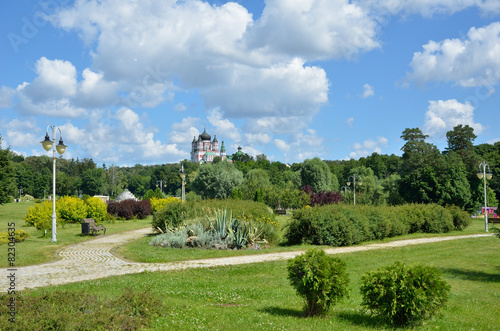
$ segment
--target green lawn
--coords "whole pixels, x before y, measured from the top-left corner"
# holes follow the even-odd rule
[[[150,289],[163,300],[166,308],[162,317],[151,321],[154,330],[187,330],[191,329],[218,330],[380,330],[392,329],[360,308],[361,297],[359,289],[361,276],[368,271],[399,261],[411,263],[421,263],[435,266],[443,272],[443,277],[451,286],[449,302],[441,311],[440,315],[418,327],[414,330],[497,330],[500,320],[498,306],[500,299],[500,239],[488,237],[419,245],[408,247],[343,254],[339,256],[347,262],[351,287],[351,297],[334,307],[324,318],[302,318],[302,302],[287,281],[286,262],[274,262],[237,266],[197,269],[169,272],[149,272],[70,284],[30,291],[37,294],[58,290],[69,291],[82,290],[107,297],[119,297],[126,288],[141,290]],[[31,312],[18,311],[18,318],[29,317]]]
[[[0,232],[7,232],[8,223],[14,222],[16,230],[24,230],[31,235],[24,242],[16,243],[16,266],[21,266],[45,263],[57,259],[56,255],[56,251],[66,246],[95,238],[95,236],[81,236],[81,224],[67,224],[63,227],[58,226],[57,231],[57,243],[51,243],[51,231],[48,231],[45,237],[44,232],[40,231],[33,227],[24,226],[24,217],[29,207],[35,204],[32,202],[22,202],[20,203],[11,203],[0,206]],[[151,218],[143,220],[116,221],[115,223],[104,223],[106,230],[106,235],[133,229],[151,226]],[[0,267],[4,268],[8,266],[7,258],[0,260]],[[4,249],[7,253],[7,245],[0,245],[0,250]],[[6,252],[5,254],[0,256],[7,256]]]

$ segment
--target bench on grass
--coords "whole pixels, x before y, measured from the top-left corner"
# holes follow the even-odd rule
[[[88,223],[89,225],[89,229],[91,233],[91,234],[95,234],[99,231],[103,230],[105,235],[106,229],[103,225],[101,225],[97,226],[94,219],[92,218],[87,218],[82,220],[83,223]]]
[[[493,217],[488,217],[488,223],[496,223],[500,224],[500,218],[496,217],[497,218]]]
[[[286,215],[286,209],[276,209],[275,208],[274,213],[277,215]]]

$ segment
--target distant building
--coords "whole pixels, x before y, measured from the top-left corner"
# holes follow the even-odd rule
[[[191,162],[196,163],[212,163],[216,156],[220,156],[222,160],[226,160],[231,161],[231,157],[226,157],[226,151],[224,141],[222,141],[219,151],[219,146],[218,141],[215,135],[212,141],[211,136],[206,132],[206,129],[204,129],[203,133],[198,136],[198,140],[194,136],[192,143]]]

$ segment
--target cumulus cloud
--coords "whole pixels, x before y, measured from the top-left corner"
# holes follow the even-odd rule
[[[356,158],[368,156],[374,153],[382,154],[382,148],[387,147],[388,139],[384,137],[378,137],[376,140],[372,139],[368,139],[361,143],[356,143],[351,146],[353,150],[349,155],[350,158]]]
[[[484,14],[499,13],[500,11],[500,3],[496,0],[421,0],[417,1],[397,0],[356,0],[352,1],[363,7],[372,9],[373,10],[384,10],[393,15],[400,14],[406,15],[411,14],[419,14],[425,17],[429,17],[438,14],[451,14],[462,11],[469,8],[478,7]]]
[[[197,127],[198,127],[200,120],[197,118],[187,117],[183,118],[181,122],[172,124],[170,133],[169,134],[169,141],[176,144],[180,146],[184,146],[189,147],[191,143],[193,138],[197,139],[200,133]]]
[[[41,141],[40,136],[38,133],[40,130],[37,126],[35,120],[31,118],[22,120],[14,119],[6,123],[2,123],[2,131],[4,131],[2,137],[7,145],[16,148],[22,148],[32,146],[37,142]]]
[[[432,139],[441,139],[445,137],[446,132],[451,130],[456,126],[460,124],[464,125],[468,125],[473,128],[476,134],[480,134],[485,129],[482,125],[474,122],[474,107],[469,102],[461,103],[454,99],[443,101],[444,100],[433,101],[429,101],[429,105],[425,117],[425,122],[423,128],[423,132],[428,135]]]
[[[209,111],[207,118],[209,122],[214,128],[216,134],[221,138],[226,139],[230,139],[237,142],[241,142],[241,135],[233,122],[224,117],[224,113],[218,108],[214,108]]]
[[[485,27],[479,28],[474,27],[469,30],[465,39],[446,39],[442,41],[431,41],[423,46],[423,51],[414,53],[413,58],[410,64],[413,70],[407,77],[408,81],[413,81],[419,84],[424,84],[428,82],[437,81],[453,82],[456,84],[467,87],[476,86],[486,86],[492,94],[494,84],[500,80],[500,22],[495,22]]]
[[[374,96],[374,88],[370,85],[368,84],[364,84],[363,89],[362,99],[363,98],[367,98],[373,96]]]
[[[258,48],[273,54],[283,54],[306,58],[313,60],[339,58],[352,58],[360,53],[369,51],[380,46],[377,40],[377,23],[369,16],[369,12],[361,7],[347,0],[318,0],[314,1],[272,0],[267,2],[261,17],[249,33],[248,42],[251,48]]]
[[[308,129],[304,132],[300,132],[294,135],[290,135],[288,141],[277,138],[273,140],[275,146],[284,154],[284,162],[301,162],[304,160],[309,158],[320,157],[326,153],[325,149],[323,145],[324,138],[320,137],[314,129]]]
[[[11,107],[13,99],[16,93],[16,90],[6,86],[1,86],[0,89],[0,108],[7,108]]]
[[[350,127],[352,128],[353,127],[354,119],[355,118],[351,117],[347,119],[346,122],[349,126]]]

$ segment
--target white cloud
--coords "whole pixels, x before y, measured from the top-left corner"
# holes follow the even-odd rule
[[[6,86],[1,86],[0,89],[0,108],[8,108],[12,106],[12,102],[14,97],[16,93],[16,90]]]
[[[4,139],[7,146],[11,146],[15,148],[23,148],[31,146],[36,145],[44,139],[37,133],[41,130],[37,127],[35,119],[25,119],[21,120],[17,119],[14,119],[7,123],[2,123],[2,129],[5,133],[2,138]]]
[[[193,138],[197,139],[200,133],[197,127],[200,121],[198,118],[186,117],[188,118],[183,118],[181,122],[172,124],[171,129],[172,129],[169,134],[169,141],[176,144],[180,146],[185,146],[186,149],[190,147]]]
[[[382,148],[387,147],[388,139],[384,137],[378,137],[376,140],[372,139],[368,139],[361,143],[355,143],[350,147],[354,150],[348,156],[355,159],[368,156],[374,153],[382,154]]]
[[[181,111],[186,111],[187,108],[186,107],[183,103],[180,103],[176,104],[173,108],[174,111],[183,112]]]
[[[326,0],[306,1],[286,0],[271,0],[266,2],[266,6],[261,16],[249,33],[248,43],[250,47],[260,49],[271,54],[302,57],[312,60],[338,58],[352,58],[360,53],[369,51],[380,46],[376,38],[377,30],[377,23],[370,17],[368,12],[356,4],[346,0]]]
[[[246,133],[245,136],[247,142],[253,144],[261,145],[269,143],[271,141],[271,137],[269,134],[265,133],[258,133],[256,134]]]
[[[354,119],[355,118],[351,117],[347,119],[346,122],[349,126],[350,127],[352,128],[353,127]]]
[[[454,99],[443,101],[444,100],[433,101],[429,101],[429,105],[425,117],[425,122],[423,128],[423,132],[428,135],[432,139],[441,139],[445,137],[446,132],[451,130],[456,126],[460,124],[464,125],[468,125],[473,128],[476,134],[480,134],[484,129],[482,125],[474,122],[474,107],[469,102],[461,103]]]
[[[215,132],[220,138],[225,139],[229,139],[237,142],[241,142],[241,135],[236,127],[234,123],[233,123],[226,118],[224,118],[224,114],[218,108],[214,108],[209,111],[207,118],[212,126],[214,127]]]
[[[363,88],[364,90],[362,96],[362,98],[367,98],[373,96],[374,96],[374,88],[370,85],[368,84],[364,84]]]
[[[419,14],[425,17],[429,17],[438,14],[451,14],[470,8],[477,7],[485,14],[500,13],[500,3],[496,0],[421,0],[417,1],[399,0],[358,0],[354,2],[363,7],[366,7],[376,11],[385,10],[393,15],[400,14],[406,15],[411,14]]]
[[[301,132],[289,136],[288,142],[278,138],[273,140],[275,145],[283,154],[284,158],[283,162],[301,162],[306,159],[310,158],[319,157],[326,154],[325,146],[323,145],[324,139],[318,135],[316,131],[312,129],[306,129],[305,133]]]
[[[468,87],[473,86],[485,86],[491,94],[494,90],[492,86],[500,80],[500,22],[496,22],[482,28],[471,28],[467,34],[467,38],[463,40],[457,39],[446,39],[440,42],[432,41],[423,46],[423,51],[414,53],[413,59],[410,64],[413,70],[406,78],[410,81],[414,81],[419,84],[423,84],[433,81],[438,81],[453,82],[459,85]]]

